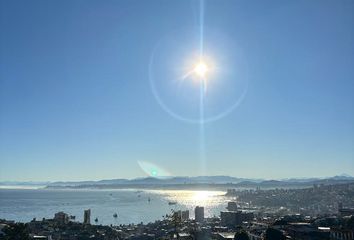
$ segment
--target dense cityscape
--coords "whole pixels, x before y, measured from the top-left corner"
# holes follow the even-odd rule
[[[204,206],[196,206],[194,212],[195,218],[191,219],[189,210],[173,210],[160,220],[149,223],[104,226],[95,224],[98,219],[92,219],[90,209],[83,210],[84,222],[75,221],[75,217],[63,212],[57,212],[52,219],[34,219],[27,223],[21,223],[8,220],[0,220],[0,239],[16,239],[81,240],[88,239],[111,240],[123,239],[132,240],[175,239],[189,240],[198,239],[214,239],[218,240],[231,239],[269,240],[286,239],[311,240],[354,240],[354,183],[335,185],[315,185],[311,188],[295,189],[260,189],[260,188],[244,190],[228,189],[225,195],[225,211],[221,211],[219,216],[205,217]]]

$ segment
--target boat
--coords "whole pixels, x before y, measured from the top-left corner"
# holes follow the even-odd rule
[[[171,205],[176,205],[178,203],[175,201],[169,201],[168,204]]]
[[[96,217],[94,221],[97,223],[98,222],[98,218]]]
[[[148,198],[148,202],[152,201],[151,200],[149,196]]]
[[[114,213],[113,216],[115,218],[119,217],[118,216],[117,213]]]

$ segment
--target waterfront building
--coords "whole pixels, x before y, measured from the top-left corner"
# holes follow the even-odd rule
[[[68,214],[67,214],[63,212],[57,212],[59,213],[55,213],[54,218],[54,220],[60,224],[67,224],[69,222],[69,218]]]
[[[84,211],[84,224],[90,224],[90,222],[91,210],[89,209],[85,210]]]
[[[226,197],[227,196],[232,196],[236,195],[236,189],[227,189]]]
[[[196,206],[195,211],[195,221],[199,222],[203,222],[204,220],[204,207]]]

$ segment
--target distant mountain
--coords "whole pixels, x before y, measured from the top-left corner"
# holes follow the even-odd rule
[[[59,188],[63,187],[76,188],[109,188],[148,187],[163,186],[167,188],[170,186],[176,187],[181,186],[187,187],[200,185],[207,186],[219,186],[227,188],[235,188],[239,187],[248,188],[260,187],[265,188],[271,188],[304,187],[311,186],[315,184],[331,184],[346,183],[354,181],[354,177],[345,174],[324,178],[293,178],[277,180],[252,179],[232,177],[230,176],[208,176],[186,177],[181,176],[158,178],[150,177],[130,179],[116,179],[93,181],[70,181],[48,182],[0,182],[0,185],[24,185],[22,186],[31,185],[45,185],[50,188]]]
[[[346,178],[340,177],[329,177],[331,178],[326,178],[322,179],[318,178],[300,179],[275,180],[267,180],[259,182],[248,181],[244,181],[236,184],[235,186],[237,187],[252,188],[258,187],[265,188],[293,188],[306,187],[310,187],[314,185],[322,185],[320,184],[328,185],[341,184],[354,182],[354,178],[352,177],[344,177]]]
[[[26,182],[22,181],[3,181],[5,182],[0,182],[0,186],[45,186],[49,184],[51,183],[49,182],[40,182],[30,181]]]
[[[195,182],[204,183],[236,183],[247,180],[243,178],[239,178],[227,176],[199,176],[197,177],[190,177],[189,179]]]
[[[340,174],[342,175],[338,175],[331,178],[329,179],[342,180],[354,180],[354,177],[351,176],[347,174]]]
[[[286,179],[281,179],[281,181],[286,182],[292,182],[303,183],[317,181],[321,179],[319,178],[288,178]]]
[[[90,181],[73,181],[61,182],[63,181],[49,183],[48,185],[51,186],[68,186],[87,185],[101,185],[120,184],[125,184],[129,182],[131,180],[125,179],[110,179],[112,180],[108,180]]]
[[[89,185],[101,185],[134,184],[134,185],[139,184],[143,185],[150,184],[209,184],[217,184],[236,183],[240,182],[245,180],[245,179],[226,176],[200,176],[196,177],[171,177],[157,178],[151,177],[131,179],[132,180],[124,179],[117,179],[107,180],[95,181],[91,181],[59,182],[54,182],[47,185],[51,186],[66,186]]]
[[[332,177],[318,178],[293,178],[281,179],[281,181],[288,182],[300,182],[298,183],[304,182],[302,183],[311,182],[320,181],[328,179],[335,180],[354,180],[354,177],[351,176],[347,174],[340,174],[342,175],[337,175]]]

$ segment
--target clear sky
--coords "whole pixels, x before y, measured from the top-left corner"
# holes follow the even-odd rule
[[[29,180],[40,181],[130,178],[145,176],[137,161],[146,161],[166,170],[173,175],[199,175],[200,141],[198,125],[177,120],[164,111],[153,96],[149,81],[149,62],[154,49],[163,36],[179,29],[192,29],[198,26],[198,2],[188,0],[168,1],[115,0],[35,1],[1,0],[0,45],[0,180]],[[205,125],[205,175],[229,175],[239,177],[274,178],[331,176],[344,173],[354,175],[354,1],[349,0],[253,1],[223,1],[205,0],[205,29],[215,29],[228,35],[241,51],[248,66],[248,91],[240,105],[229,115],[217,121]],[[179,44],[189,44],[188,38]]]

